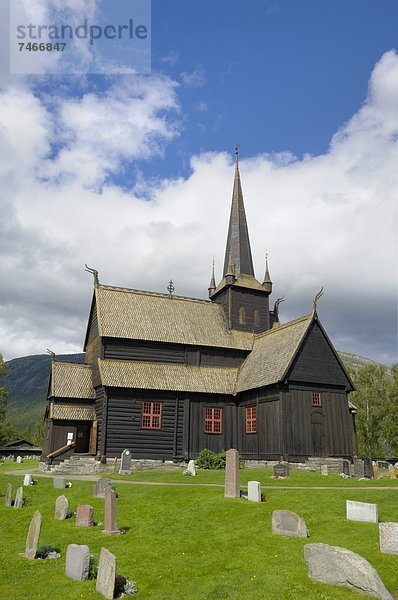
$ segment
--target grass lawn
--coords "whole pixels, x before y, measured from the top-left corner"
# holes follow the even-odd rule
[[[52,479],[38,478],[38,485],[23,489],[29,502],[20,510],[4,507],[4,496],[0,496],[0,569],[0,599],[40,599],[56,597],[60,600],[101,598],[96,592],[94,581],[76,582],[64,577],[66,547],[69,543],[88,544],[91,553],[98,557],[103,545],[117,556],[117,572],[133,579],[138,589],[138,600],[226,600],[311,599],[330,600],[368,597],[344,588],[316,584],[308,579],[303,554],[305,540],[285,538],[271,535],[271,513],[278,508],[292,510],[304,517],[311,534],[309,541],[339,545],[357,552],[371,562],[379,573],[387,588],[398,598],[398,556],[382,555],[378,549],[378,528],[376,524],[347,522],[345,518],[345,499],[379,503],[380,520],[397,521],[398,489],[390,491],[363,488],[358,490],[300,490],[299,485],[332,485],[333,476],[323,477],[317,474],[297,473],[296,490],[272,489],[266,491],[267,501],[259,505],[240,499],[224,499],[222,487],[118,485],[118,526],[126,530],[125,535],[111,538],[101,533],[101,526],[88,529],[76,527],[73,519],[60,522],[53,520],[55,499],[62,491],[53,489]],[[24,549],[28,526],[35,510],[42,511],[43,523],[39,544],[50,544],[61,548],[61,560],[29,561],[19,555]],[[92,482],[73,481],[72,488],[64,490],[72,511],[81,503],[93,504],[95,520],[103,522],[103,500],[92,497]],[[179,472],[146,472],[132,475],[131,479],[204,483],[223,483],[223,472],[201,472],[197,478],[183,477]],[[34,468],[35,462],[18,465],[7,461],[0,469],[0,494],[4,495],[7,483],[11,482],[15,492],[24,476],[7,476],[5,470]],[[242,484],[250,479],[259,479],[263,485],[273,484],[269,473],[262,470],[242,470]],[[336,485],[348,485],[352,482],[336,476]],[[274,484],[293,484],[296,473],[292,477]],[[383,485],[394,483],[384,478]]]

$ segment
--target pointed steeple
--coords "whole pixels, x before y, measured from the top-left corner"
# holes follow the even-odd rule
[[[236,147],[236,159],[232,201],[225,257],[223,274],[224,278],[229,272],[230,257],[234,270],[234,274],[237,278],[241,274],[249,275],[254,277],[254,271],[244,204],[240,178],[238,159],[238,144]]]
[[[262,284],[264,288],[264,289],[270,293],[272,292],[272,282],[270,276],[268,264],[268,255],[266,255],[266,267],[265,271],[264,280]]]
[[[213,259],[212,274],[210,284],[208,289],[209,297],[209,299],[214,292],[216,288],[215,278],[214,267],[214,261]]]

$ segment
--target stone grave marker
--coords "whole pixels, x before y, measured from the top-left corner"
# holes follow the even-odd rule
[[[353,473],[354,477],[361,478],[365,478],[364,461],[360,459],[354,459],[353,468]]]
[[[18,509],[22,507],[23,505],[23,487],[19,487],[17,490],[16,495],[14,502],[14,508]]]
[[[388,471],[390,479],[397,479],[397,472],[396,468],[392,465],[390,464],[388,468]]]
[[[21,456],[17,456],[16,462],[20,464],[24,461],[23,460]]]
[[[105,493],[107,489],[114,489],[111,479],[101,478],[94,484],[93,489],[93,496],[99,498],[105,498]]]
[[[390,554],[398,554],[398,523],[388,522],[379,523],[379,532],[380,552]]]
[[[109,600],[113,600],[116,574],[116,557],[105,548],[101,548],[101,550],[98,568],[96,586],[96,591]]]
[[[366,522],[371,522],[378,523],[378,506],[377,504],[346,500],[346,516],[347,520]]]
[[[292,537],[307,538],[308,534],[307,528],[304,519],[292,511],[282,510],[278,510],[272,512],[272,532],[279,535]]]
[[[376,597],[382,600],[392,600],[392,596],[385,587],[372,565],[361,556],[344,548],[329,545],[321,543],[312,543],[304,545],[304,557],[308,567],[308,575],[310,579],[332,585],[338,585],[348,587],[368,594]]]
[[[38,542],[42,521],[42,516],[40,512],[36,511],[33,516],[30,525],[26,542],[26,547],[24,556],[29,560],[33,560],[36,555]]]
[[[364,459],[364,477],[367,479],[373,479],[373,463],[371,458],[368,457]]]
[[[131,474],[131,454],[130,450],[126,449],[122,452],[121,458],[121,462],[119,472],[121,474]]]
[[[322,466],[321,464],[321,474],[324,476],[328,476],[328,465],[323,464]]]
[[[103,533],[110,535],[117,535],[121,533],[117,526],[116,496],[115,490],[111,489],[107,489],[105,493],[104,512],[104,528]]]
[[[76,525],[81,526],[89,527],[93,526],[93,514],[94,510],[92,506],[88,505],[79,505],[76,510]]]
[[[260,482],[256,481],[249,481],[248,484],[248,495],[247,499],[252,502],[257,502],[257,503],[261,502],[261,486]]]
[[[379,467],[377,463],[376,462],[373,466],[373,476],[375,480],[379,480],[380,478],[380,471]]]
[[[12,505],[12,484],[10,483],[8,483],[7,488],[5,499],[5,506],[11,507]]]
[[[56,500],[55,507],[54,519],[59,520],[65,520],[68,513],[68,499],[63,495],[59,496],[58,496]]]
[[[192,476],[196,476],[196,471],[195,462],[194,460],[190,460],[187,467],[187,472]]]
[[[275,477],[288,477],[289,475],[289,465],[286,463],[278,463],[278,464],[274,466],[273,471]]]
[[[224,498],[240,498],[240,484],[239,461],[239,452],[235,449],[229,449],[226,453],[225,481],[224,492]]]
[[[32,475],[30,474],[26,474],[25,473],[24,478],[23,486],[31,486],[32,482]]]
[[[345,459],[343,459],[343,474],[349,476],[350,474],[350,461]]]
[[[61,477],[54,477],[53,480],[53,487],[56,489],[65,489],[65,478]]]
[[[90,554],[89,547],[86,545],[71,544],[67,546],[65,572],[66,576],[77,581],[87,580],[89,575],[90,561]]]

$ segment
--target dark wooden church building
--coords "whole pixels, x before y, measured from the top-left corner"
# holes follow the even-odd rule
[[[354,415],[350,409],[348,395],[353,389],[352,382],[317,316],[315,299],[311,313],[281,325],[278,316],[279,300],[271,311],[269,304],[272,285],[267,263],[262,283],[255,278],[237,159],[236,163],[231,210],[222,281],[216,286],[214,268],[209,289],[209,300],[204,300],[101,285],[96,272],[94,290],[84,347],[86,359],[85,365],[70,364],[53,359],[46,415],[47,430],[42,458],[58,462],[73,454],[92,455],[103,462],[119,457],[124,449],[130,449],[133,458],[181,461],[195,458],[204,447],[216,451],[237,447],[244,459],[302,461],[312,456],[352,458],[355,453]]]

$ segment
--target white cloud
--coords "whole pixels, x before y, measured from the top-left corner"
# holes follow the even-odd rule
[[[173,276],[178,294],[206,297],[213,255],[220,280],[229,213],[233,173],[233,158],[225,153],[209,153],[191,158],[192,172],[188,179],[164,180],[151,188],[149,182],[141,182],[151,200],[143,200],[113,184],[111,178],[138,156],[152,157],[179,132],[174,119],[177,107],[176,88],[169,79],[154,77],[128,85],[123,79],[102,95],[87,92],[80,100],[58,97],[52,110],[26,89],[7,89],[0,98],[1,133],[1,165],[5,232],[0,269],[2,292],[0,315],[1,350],[6,357],[43,352],[47,346],[58,352],[81,350],[93,283],[83,268],[85,262],[98,269],[103,283],[165,292],[168,280]],[[312,297],[323,284],[326,292],[319,304],[319,313],[337,347],[388,361],[394,360],[393,352],[397,270],[394,250],[397,238],[397,224],[394,216],[398,198],[397,147],[398,113],[393,109],[398,99],[398,56],[393,51],[384,55],[372,73],[367,100],[355,115],[336,133],[326,154],[298,159],[287,152],[279,155],[259,155],[239,162],[257,277],[263,277],[265,250],[269,251],[275,298],[284,293],[287,301],[281,305],[281,319],[288,320],[310,311]],[[49,142],[56,142],[62,150],[50,158],[48,154]]]
[[[206,80],[203,68],[199,67],[191,72],[181,72],[181,78],[182,82],[188,87],[202,87],[206,84]]]

